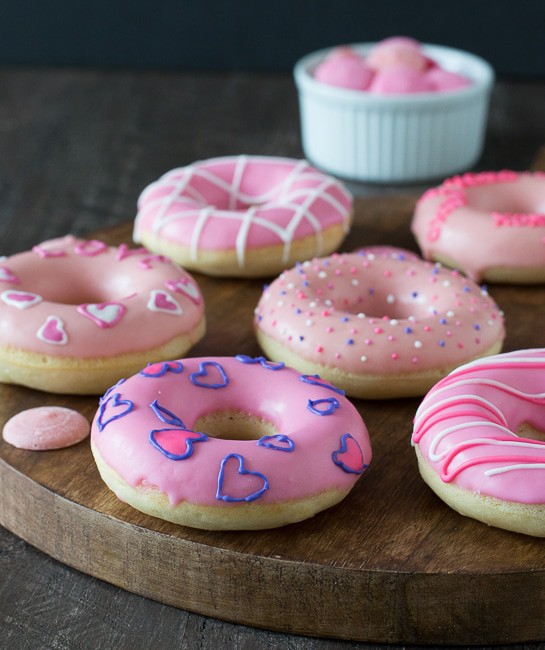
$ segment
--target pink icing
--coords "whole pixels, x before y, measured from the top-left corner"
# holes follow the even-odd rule
[[[225,495],[239,499],[253,491],[259,503],[273,503],[302,498],[330,489],[350,488],[371,460],[371,446],[366,428],[354,405],[327,384],[310,384],[302,381],[299,373],[289,368],[271,369],[257,363],[244,363],[235,358],[221,357],[210,359],[182,359],[183,371],[173,367],[161,373],[154,366],[152,376],[135,375],[109,391],[103,399],[92,426],[92,440],[104,460],[131,486],[152,485],[167,494],[172,505],[182,502],[228,507],[233,504]],[[217,411],[233,411],[251,414],[272,424],[284,439],[261,445],[255,440],[233,440],[214,438],[209,431],[207,440],[195,441],[194,423],[201,417]],[[317,415],[309,410],[308,401],[336,399],[339,405],[330,415]],[[154,440],[169,454],[183,456],[187,450],[186,439],[193,439],[191,452],[183,459],[173,460],[149,441],[151,432]],[[199,372],[202,362],[220,364],[223,374],[214,366],[209,366],[205,373]],[[350,433],[349,443],[343,447],[341,437]],[[158,412],[168,416],[168,423],[158,417]],[[190,379],[197,374],[197,385]],[[267,483],[269,487],[260,494]]]
[[[280,342],[295,354],[311,362],[339,368],[346,372],[361,374],[376,373],[383,375],[422,371],[434,368],[453,367],[483,353],[504,336],[503,319],[498,307],[485,291],[459,273],[424,261],[407,251],[386,247],[377,247],[353,254],[339,254],[305,263],[281,274],[264,292],[255,311],[255,327]]]
[[[244,267],[246,249],[278,245],[284,246],[284,258],[288,258],[292,241],[311,235],[318,235],[318,249],[322,229],[341,223],[347,231],[352,208],[352,198],[340,182],[320,172],[304,161],[270,157],[240,156],[211,159],[170,171],[143,191],[138,201],[138,212],[135,222],[134,241],[141,241],[143,233],[150,232],[190,249],[193,259],[197,259],[198,250],[236,250],[239,267]]]
[[[11,283],[17,288],[4,290],[0,295],[0,325],[2,333],[2,345],[51,355],[89,358],[137,352],[159,346],[195,328],[203,316],[204,307],[198,286],[190,275],[168,260],[153,256],[143,248],[130,253],[125,249],[106,246],[103,242],[81,240],[69,236],[40,244],[31,251],[12,256],[5,262],[15,280]],[[173,295],[166,289],[170,283],[188,288]]]
[[[430,467],[436,471],[444,482],[453,482],[467,490],[509,501],[531,504],[545,504],[545,442],[517,436],[516,431],[521,424],[528,423],[541,430],[545,429],[544,409],[545,403],[545,348],[506,353],[470,363],[455,370],[435,386],[424,399],[416,414],[412,440],[419,448]]]
[[[466,174],[446,180],[443,184],[426,192],[417,203],[412,223],[412,230],[425,258],[431,258],[435,255],[450,258],[471,277],[478,280],[489,267],[535,267],[545,265],[545,173],[519,173],[507,170],[498,172],[484,172],[476,174]]]
[[[3,437],[5,441],[18,448],[37,451],[63,448],[78,443],[89,435],[90,426],[86,418],[76,411],[68,408],[55,406],[44,406],[25,410],[18,413],[7,421],[3,430]]]

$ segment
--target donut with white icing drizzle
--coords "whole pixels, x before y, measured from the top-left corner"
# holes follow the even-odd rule
[[[373,247],[355,253],[334,255],[301,264],[283,273],[264,290],[255,312],[254,326],[258,341],[269,358],[282,361],[306,373],[317,373],[345,390],[351,396],[365,398],[386,398],[421,395],[449,371],[464,362],[500,351],[504,335],[503,317],[493,299],[482,289],[459,273],[422,260],[413,253],[391,247]]]
[[[340,390],[315,376],[305,376],[279,363],[271,363],[264,358],[240,355],[236,357],[191,358],[153,364],[110,389],[102,399],[92,425],[91,446],[102,479],[122,501],[144,512],[178,524],[207,529],[259,529],[276,527],[305,519],[337,503],[348,494],[371,460],[371,447],[367,430],[357,410]]]
[[[537,284],[545,282],[545,174],[541,172],[515,172],[506,170],[498,172],[469,173],[446,180],[439,186],[429,190],[418,200],[412,223],[412,231],[425,257],[459,269],[476,281]]]
[[[264,156],[231,156],[206,160],[172,170],[144,189],[138,200],[138,211],[134,226],[134,240],[151,250],[169,257],[186,268],[217,276],[263,277],[276,274],[298,261],[330,253],[337,249],[348,232],[352,214],[352,197],[340,182],[310,166],[306,161]]]
[[[497,527],[545,538],[545,364],[545,348],[510,352],[471,362],[455,370],[431,389],[422,402],[416,414],[412,439],[416,449],[421,475],[439,497],[460,513]]]
[[[203,298],[197,284],[189,275],[166,258],[152,254],[143,248],[130,250],[128,246],[111,247],[99,240],[84,240],[67,236],[37,245],[32,250],[5,258],[0,263],[0,381],[58,393],[100,394],[121,377],[131,374],[151,360],[160,360],[184,353],[203,336],[205,327]]]

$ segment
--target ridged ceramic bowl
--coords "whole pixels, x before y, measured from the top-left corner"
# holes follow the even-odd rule
[[[299,95],[302,139],[305,156],[317,167],[344,178],[372,182],[414,182],[440,178],[468,169],[474,165],[481,155],[485,136],[490,95],[494,80],[493,68],[481,58],[466,52],[437,45],[422,45],[423,53],[432,58],[444,69],[464,75],[472,81],[469,86],[451,91],[385,95],[341,88],[317,81],[312,74],[318,65],[332,50],[321,50],[307,55],[298,61],[294,69],[294,76]],[[375,43],[350,45],[356,52],[366,55]]]

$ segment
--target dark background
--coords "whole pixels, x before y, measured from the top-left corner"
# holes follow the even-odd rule
[[[545,0],[457,0],[451,3],[440,0],[272,0],[141,0],[12,0],[3,4],[0,17],[0,65],[107,66],[138,68],[179,68],[189,70],[289,70],[300,56],[311,51],[340,43],[374,41],[393,35],[409,35],[422,41],[465,49],[490,61],[500,76],[545,77]]]

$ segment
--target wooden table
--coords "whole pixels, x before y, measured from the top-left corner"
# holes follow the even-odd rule
[[[4,163],[0,170],[0,230],[4,255],[27,249],[41,240],[71,232],[80,235],[125,224],[133,218],[135,201],[141,189],[167,169],[207,157],[237,153],[301,156],[296,93],[288,75],[225,74],[221,75],[63,70],[0,70],[0,149]],[[379,647],[368,644],[302,637],[245,627],[197,615],[138,596],[71,569],[32,547],[5,529],[0,527],[0,646],[8,648],[145,648],[290,647],[307,650],[312,648]],[[545,138],[545,86],[539,83],[502,81],[495,88],[486,148],[479,169],[529,168]],[[395,205],[408,205],[425,187],[383,187],[349,183],[351,189],[366,200],[392,200]],[[399,234],[392,230],[389,242],[399,244]]]

